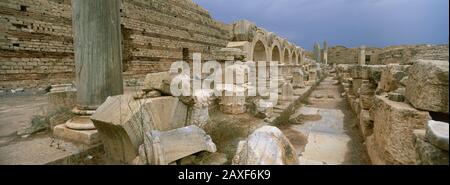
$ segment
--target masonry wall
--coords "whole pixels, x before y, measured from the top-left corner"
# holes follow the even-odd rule
[[[123,66],[125,79],[136,78],[141,78],[147,73],[167,70],[173,61],[192,58],[192,52],[201,52],[205,60],[215,59],[211,51],[224,47],[231,38],[232,26],[213,20],[207,11],[189,0],[123,0],[121,9],[122,21],[123,51]],[[72,82],[75,76],[74,69],[73,46],[71,13],[71,0],[1,0],[0,8],[0,89],[7,89],[21,87],[42,87],[46,85]]]
[[[383,52],[379,53],[379,64],[399,63],[404,64],[408,63],[412,59],[421,59],[440,60],[444,60],[449,61],[449,54],[448,45],[414,45],[412,46],[398,46],[388,47],[383,50]]]
[[[366,48],[366,64],[373,65],[395,63],[405,64],[409,62],[414,59],[448,60],[449,56],[448,45],[401,45],[399,46],[392,46],[384,48],[376,48],[372,47]],[[344,64],[357,64],[358,62],[359,48],[347,48],[343,46],[335,46],[328,49],[328,59],[329,63]]]

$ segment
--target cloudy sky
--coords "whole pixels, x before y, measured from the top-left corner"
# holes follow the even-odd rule
[[[362,45],[380,47],[403,44],[437,44],[448,43],[449,37],[449,0],[193,0],[197,3],[208,10],[214,19],[227,23],[231,23],[239,19],[247,19],[266,29],[275,33],[306,49],[311,50],[314,42],[327,40],[330,45],[343,45],[347,47],[355,47]]]

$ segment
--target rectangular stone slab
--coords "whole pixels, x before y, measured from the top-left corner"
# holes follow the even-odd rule
[[[420,111],[414,108],[407,103],[391,101],[387,97],[381,96],[375,96],[374,104],[370,110],[370,117],[373,119],[374,123],[373,133],[368,140],[367,144],[368,152],[373,164],[415,164],[415,148],[413,142],[413,131],[416,129],[424,129],[429,117],[429,113],[424,111]]]
[[[449,113],[449,68],[449,62],[447,61],[420,60],[414,63],[410,69],[408,78],[406,86],[406,98],[415,108],[423,110],[446,113]]]

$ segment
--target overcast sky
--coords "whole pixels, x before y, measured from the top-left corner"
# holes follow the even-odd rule
[[[328,41],[329,45],[343,45],[347,47],[356,47],[362,45],[381,47],[390,45],[411,44],[448,44],[449,32],[449,0],[193,0],[197,3],[208,10],[213,18],[226,23],[230,23],[240,19],[247,19],[268,30],[273,32],[306,49],[311,50],[315,41]]]

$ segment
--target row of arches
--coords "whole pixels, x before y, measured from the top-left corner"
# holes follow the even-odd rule
[[[303,56],[301,49],[297,47],[293,46],[285,41],[283,44],[278,41],[278,39],[275,39],[269,44],[263,34],[257,34],[254,38],[250,49],[251,53],[249,58],[254,61],[277,61],[282,64],[301,64]]]

